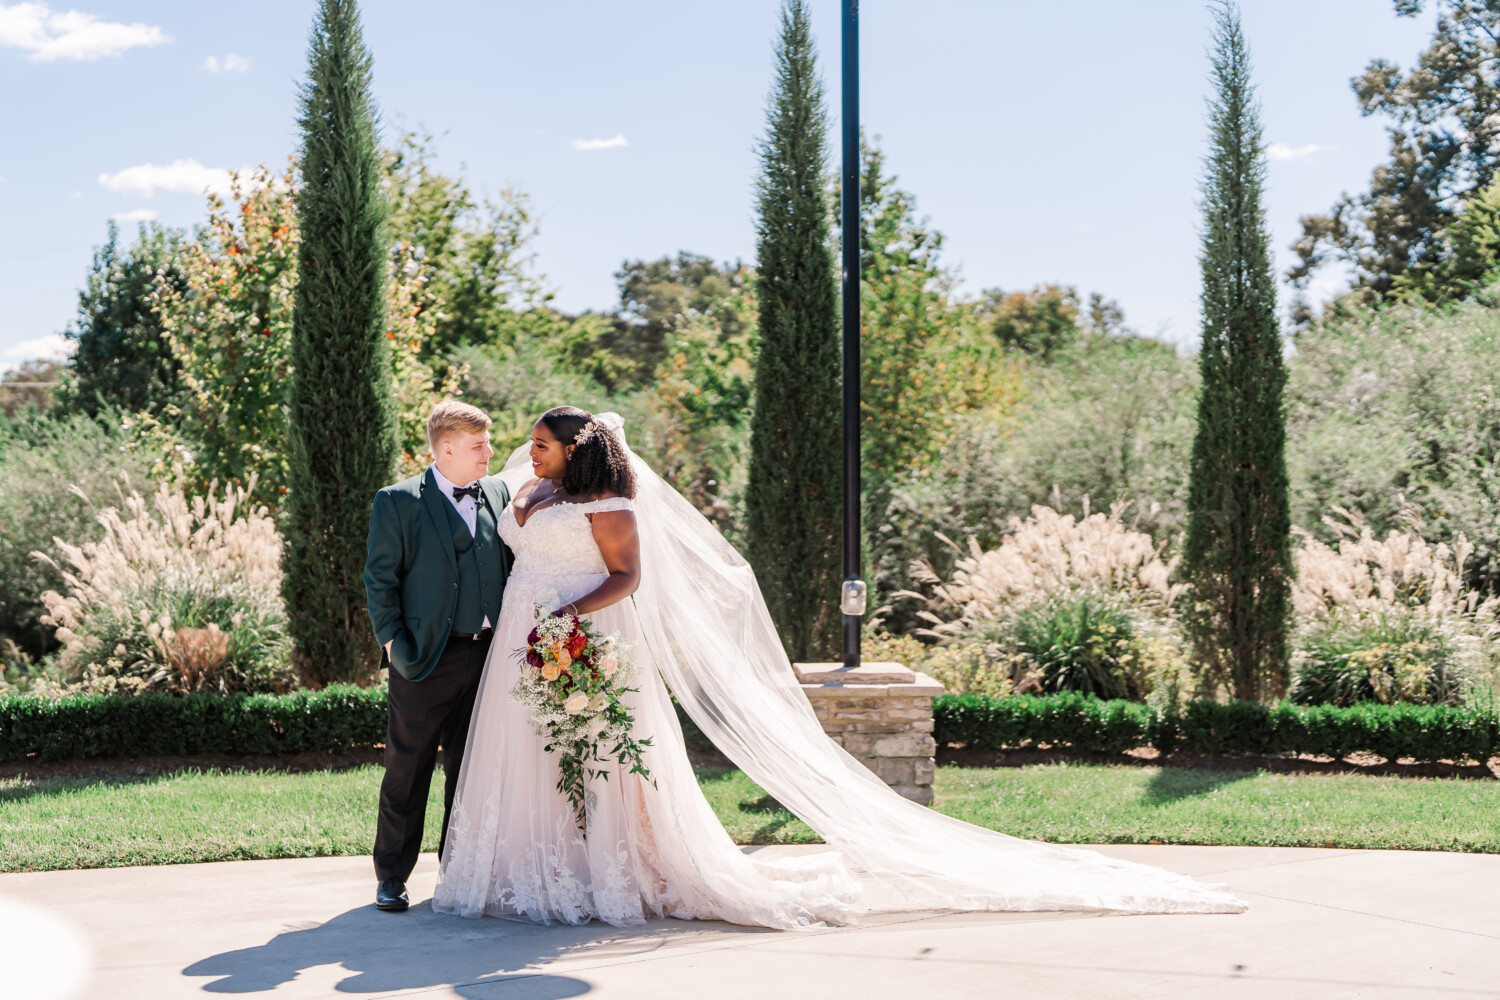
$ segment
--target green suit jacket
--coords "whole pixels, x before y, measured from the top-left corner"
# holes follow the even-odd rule
[[[391,641],[390,667],[411,681],[421,680],[431,672],[447,643],[458,602],[458,566],[448,514],[450,500],[443,496],[430,469],[379,491],[372,506],[364,579],[368,612],[380,646]],[[477,481],[497,520],[511,499],[508,488],[499,477],[488,476]],[[509,574],[512,555],[503,543],[498,546],[502,587]]]

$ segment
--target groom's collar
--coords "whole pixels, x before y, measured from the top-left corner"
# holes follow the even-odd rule
[[[452,491],[461,485],[466,486],[472,485],[478,482],[477,479],[465,484],[457,484],[451,481],[440,472],[436,463],[432,463],[429,468],[432,473],[437,486],[442,491],[445,496],[452,496]]]

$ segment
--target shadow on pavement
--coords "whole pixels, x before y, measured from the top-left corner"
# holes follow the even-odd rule
[[[560,1000],[589,993],[591,985],[582,979],[526,970],[561,956],[611,958],[657,952],[684,935],[762,932],[715,923],[690,925],[674,920],[653,921],[640,928],[620,929],[601,924],[541,926],[525,922],[487,918],[476,920],[432,912],[430,902],[421,902],[405,914],[386,914],[363,905],[320,924],[281,932],[263,945],[217,954],[183,968],[183,976],[218,977],[201,985],[206,992],[234,994],[266,993],[297,978],[303,970],[336,964],[349,972],[335,987],[342,993],[381,993],[451,985],[458,996],[493,999],[495,983],[514,982],[526,1000]]]

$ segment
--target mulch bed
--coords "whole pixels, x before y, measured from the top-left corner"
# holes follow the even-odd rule
[[[1370,755],[1358,755],[1345,760],[1287,755],[1259,756],[1217,756],[1176,753],[1163,757],[1155,749],[1145,748],[1117,755],[1046,748],[994,751],[949,746],[938,749],[937,764],[944,766],[996,768],[1062,763],[1181,767],[1220,770],[1252,770],[1319,775],[1354,773],[1418,778],[1437,777],[1500,780],[1500,757],[1486,765],[1403,761],[1391,763]],[[0,780],[23,779],[36,780],[130,781],[184,772],[229,771],[275,771],[289,773],[350,769],[383,762],[383,750],[378,748],[369,751],[283,755],[243,755],[223,754],[85,759],[42,763],[24,760],[0,762]],[[730,769],[734,764],[712,750],[694,749],[688,752],[694,765]]]
[[[1116,755],[1047,748],[995,751],[950,746],[938,748],[937,763],[943,766],[976,767],[1020,767],[1037,764],[1068,763],[1179,767],[1221,770],[1262,770],[1276,772],[1328,775],[1352,773],[1420,778],[1429,777],[1500,779],[1500,757],[1482,765],[1447,762],[1420,763],[1408,760],[1390,762],[1374,755],[1362,754],[1341,760],[1324,757],[1285,755],[1249,755],[1219,756],[1179,753],[1164,756],[1152,748],[1143,748]]]
[[[54,780],[75,780],[101,782],[126,782],[187,772],[228,771],[270,771],[293,773],[352,769],[372,764],[383,765],[383,747],[369,750],[341,753],[306,753],[286,755],[218,754],[101,758],[40,763],[33,760],[0,761],[0,781],[18,779],[33,781]],[[689,757],[694,765],[715,768],[734,768],[731,762],[712,750],[689,750]]]

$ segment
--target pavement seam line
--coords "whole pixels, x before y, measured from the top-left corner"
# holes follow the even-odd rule
[[[1344,849],[1329,854],[1316,857],[1302,858],[1232,869],[1215,870],[1194,875],[1189,877],[1198,878],[1229,874],[1266,868],[1325,861],[1363,853],[1353,849]],[[1318,848],[1311,848],[1315,850],[1327,850]]]
[[[1465,929],[1432,924],[1424,922],[1320,902],[1281,896],[1267,892],[1258,892],[1251,890],[1234,890],[1245,894],[1297,904],[1313,906],[1337,911],[1437,930],[1479,937],[1489,940],[1500,940],[1500,935]]]

